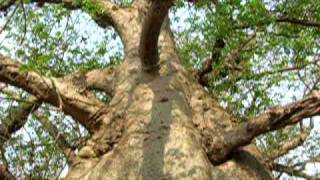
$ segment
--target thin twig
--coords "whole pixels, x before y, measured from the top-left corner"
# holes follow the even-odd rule
[[[26,36],[27,30],[27,20],[26,13],[23,0],[20,0],[21,6],[22,6],[24,21],[24,31],[22,39],[20,43],[20,46],[24,41]]]
[[[16,12],[18,8],[18,6],[16,6],[13,11],[12,13],[8,18],[4,25],[0,30],[0,34],[2,34],[2,32],[6,29],[10,22]]]

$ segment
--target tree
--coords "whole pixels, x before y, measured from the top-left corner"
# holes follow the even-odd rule
[[[278,159],[305,142],[313,127],[312,118],[320,114],[319,67],[318,43],[320,24],[320,4],[316,1],[239,1],[200,1],[145,0],[123,1],[91,0],[31,0],[27,1],[3,0],[0,5],[0,10],[5,18],[3,31],[13,44],[1,44],[0,69],[1,94],[5,97],[1,113],[6,116],[2,121],[0,130],[2,145],[2,162],[0,174],[4,179],[27,178],[33,179],[58,177],[63,167],[58,166],[66,159],[69,169],[65,179],[274,179],[273,171],[299,177],[309,179],[318,178],[304,172],[307,163],[319,161],[317,150],[305,161],[283,164]],[[80,46],[85,41],[90,37],[79,34],[74,28],[76,24],[69,25],[69,19],[77,15],[69,15],[74,10],[85,12],[102,28],[113,27],[123,44],[124,56],[117,54],[112,61],[106,62],[107,46],[105,40],[89,50]],[[280,87],[280,91],[304,87],[306,92],[301,98],[285,105],[274,106],[282,97],[270,91]],[[183,31],[172,28],[179,19],[168,17],[169,9],[177,18],[180,9],[195,13],[186,20]],[[33,129],[28,140],[24,139],[28,130],[17,136],[13,135],[22,128]],[[22,156],[13,155],[17,149]],[[114,35],[108,31],[106,38]],[[61,24],[66,24],[64,31]],[[25,127],[27,122],[33,122]]]

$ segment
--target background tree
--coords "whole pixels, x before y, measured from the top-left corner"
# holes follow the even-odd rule
[[[239,0],[212,1],[152,0],[117,1],[93,0],[0,0],[0,73],[1,123],[0,127],[1,145],[0,178],[5,179],[49,179],[62,177],[68,169],[66,179],[185,179],[268,179],[292,176],[308,179],[320,178],[316,168],[309,165],[319,162],[319,125],[314,117],[320,114],[320,58],[319,54],[320,4],[317,0],[276,1],[268,0],[243,1]]]

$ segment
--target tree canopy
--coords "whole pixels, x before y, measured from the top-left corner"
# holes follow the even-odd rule
[[[259,131],[254,135],[260,135],[255,140],[258,147],[268,159],[268,163],[277,177],[284,178],[288,175],[303,178],[320,177],[319,170],[320,156],[318,147],[320,143],[319,130],[319,116],[320,60],[320,2],[316,0],[254,0],[250,1],[240,0],[197,0],[193,1],[175,0],[169,11],[169,17],[180,58],[183,64],[231,116],[238,125],[254,122],[256,116],[270,109],[268,116],[277,116],[278,111],[272,112],[272,108],[295,102],[302,104],[312,101],[309,106],[288,106],[280,111],[300,112],[289,117],[287,122],[272,127],[272,132]],[[108,11],[101,7],[120,8],[130,8],[134,3],[129,0],[0,0],[0,56],[6,56],[16,59],[21,65],[18,70],[22,72],[34,71],[46,77],[48,81],[79,72],[88,72],[92,70],[121,64],[126,53],[119,34],[112,26],[113,22]],[[85,123],[76,122],[58,106],[54,107],[49,103],[38,104],[36,99],[23,89],[13,83],[8,83],[0,76],[1,156],[1,164],[17,177],[24,177],[49,179],[63,176],[67,166],[68,157],[79,150],[91,135]],[[102,102],[108,102],[112,94],[104,93],[94,88],[94,96]],[[148,43],[151,39],[146,39],[147,56],[153,45]],[[33,113],[24,114],[20,112],[22,108],[27,109]],[[16,113],[23,122],[14,120]],[[4,131],[1,127],[13,127]],[[298,123],[300,116],[305,120]],[[313,97],[319,98],[312,102]],[[314,96],[309,95],[314,93],[319,93]],[[285,118],[279,115],[278,119]]]

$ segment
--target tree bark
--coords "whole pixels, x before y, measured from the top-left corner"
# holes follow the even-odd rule
[[[272,179],[270,172],[263,166],[256,156],[250,153],[251,149],[242,149],[233,153],[227,161],[214,166],[207,154],[209,150],[206,147],[207,133],[212,137],[219,137],[228,130],[232,129],[231,119],[225,111],[208,95],[204,89],[181,64],[170,28],[168,18],[164,19],[160,32],[158,47],[160,69],[155,74],[144,70],[139,50],[143,21],[145,15],[141,9],[138,14],[132,13],[128,24],[133,23],[130,27],[124,26],[120,34],[125,46],[126,56],[124,62],[120,67],[117,75],[114,80],[114,95],[106,112],[100,117],[100,126],[92,135],[92,137],[80,151],[70,170],[66,179],[192,179]]]
[[[18,63],[7,57],[0,55],[0,81],[9,84],[19,87],[34,95],[42,101],[57,107],[83,125],[90,131],[91,137],[81,149],[73,160],[66,179],[151,179],[224,179],[228,180],[237,179],[274,179],[271,173],[265,166],[262,156],[251,141],[260,134],[298,122],[305,117],[309,117],[320,113],[319,94],[315,94],[293,104],[264,113],[241,127],[235,126],[232,119],[225,111],[205,90],[192,75],[181,64],[170,27],[167,12],[173,1],[169,0],[136,0],[131,7],[119,7],[108,1],[96,1],[91,2],[96,3],[105,10],[102,14],[95,15],[97,23],[103,26],[110,24],[117,30],[125,48],[125,60],[120,66],[91,71],[85,74],[77,73],[60,79],[44,77],[34,72],[20,72]],[[113,96],[110,103],[105,104],[92,96],[90,89],[100,90]],[[56,1],[46,0],[31,2],[46,3],[62,3],[69,9],[81,8],[81,4],[76,4],[71,0]],[[163,11],[155,11],[156,7],[161,7]],[[308,106],[310,110],[303,110]]]

